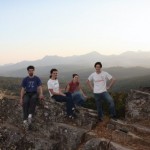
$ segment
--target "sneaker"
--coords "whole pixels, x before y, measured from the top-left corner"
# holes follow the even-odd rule
[[[68,117],[68,118],[73,120],[74,118],[75,120],[75,117],[71,115],[69,116]]]
[[[75,114],[75,108],[73,106],[72,111],[72,113]]]
[[[32,122],[32,117],[29,117],[28,120],[28,121],[29,126]]]
[[[72,111],[75,111],[75,108],[73,106]]]
[[[23,123],[23,125],[26,131],[27,129],[28,131],[29,125],[28,123],[27,120],[24,120]]]

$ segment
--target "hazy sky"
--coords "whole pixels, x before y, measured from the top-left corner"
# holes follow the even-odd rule
[[[15,63],[24,60],[33,60],[42,58],[46,55],[51,55],[68,56],[85,54],[94,51],[107,55],[112,54],[119,54],[126,51],[136,51],[140,50],[145,51],[150,51],[150,0],[0,0],[0,65],[8,63]]]

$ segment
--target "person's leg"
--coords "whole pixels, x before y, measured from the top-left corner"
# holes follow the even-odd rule
[[[85,102],[85,100],[81,93],[82,92],[76,92],[72,93],[72,98],[74,103],[78,106],[83,106]]]
[[[23,98],[23,120],[27,120],[29,112],[29,102],[30,98],[28,94],[25,94]]]
[[[103,92],[102,95],[103,100],[105,100],[109,105],[110,116],[112,117],[116,117],[116,112],[113,98],[112,98],[108,92]]]
[[[98,114],[99,121],[100,119],[101,121],[103,117],[102,104],[101,94],[100,93],[98,94],[95,93],[94,96],[97,108]]]
[[[67,92],[65,93],[67,98],[68,98],[67,102],[69,106],[71,109],[71,111],[74,107],[75,109],[75,106],[72,98],[72,94],[69,92]]]
[[[66,104],[67,110],[68,115],[73,117],[75,109],[75,107],[72,97],[71,93],[66,95],[67,100]]]
[[[37,93],[32,94],[30,95],[29,108],[29,116],[27,117],[32,118],[33,114],[34,115],[37,102],[38,97]]]
[[[53,95],[52,98],[56,100],[58,102],[66,102],[66,96],[58,95]]]
[[[66,96],[59,95],[55,95],[51,97],[53,98],[58,102],[66,102],[66,107],[67,115],[69,116],[73,114],[72,107],[73,109],[73,103],[72,98],[66,95]]]

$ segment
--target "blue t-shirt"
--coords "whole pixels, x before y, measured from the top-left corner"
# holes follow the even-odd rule
[[[42,85],[42,83],[39,77],[35,76],[31,78],[28,76],[24,78],[21,85],[24,89],[25,87],[25,91],[28,92],[37,92],[37,90],[38,86]]]

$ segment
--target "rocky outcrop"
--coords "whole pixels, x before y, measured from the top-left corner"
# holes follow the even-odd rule
[[[116,143],[112,142],[110,142],[110,141],[103,138],[94,138],[90,140],[85,144],[83,149],[86,150],[131,150],[129,149],[124,147]]]
[[[96,133],[92,130],[97,124],[97,115],[96,111],[84,108],[78,108],[78,112],[76,112],[77,118],[73,120],[71,120],[65,117],[65,104],[56,102],[52,100],[48,100],[43,103],[42,101],[37,107],[32,126],[31,126],[30,130],[25,130],[22,124],[22,109],[17,100],[2,99],[4,100],[0,100],[0,149],[25,150],[29,149],[36,150],[95,150],[101,150],[99,149],[108,150],[125,150],[125,147],[113,142],[109,139],[105,139],[98,137]]]
[[[134,121],[138,121],[149,120],[150,122],[150,93],[147,89],[146,91],[140,90],[131,90],[131,91],[128,96],[126,103],[126,120],[136,122]]]
[[[33,122],[30,130],[26,130],[23,126],[22,119],[22,108],[19,104],[17,100],[13,99],[9,99],[4,97],[0,101],[0,149],[21,150],[26,150],[30,149],[35,150],[126,150],[130,149],[139,150],[149,150],[150,144],[150,124],[149,120],[150,112],[149,108],[150,104],[150,97],[149,90],[147,89],[145,90],[131,90],[128,96],[126,103],[126,115],[125,120],[109,120],[106,124],[102,125],[104,123],[98,123],[97,116],[97,111],[79,107],[78,107],[76,112],[77,118],[73,120],[66,118],[65,110],[66,108],[64,103],[59,103],[51,99],[46,99],[44,102],[40,101],[37,107]],[[99,128],[104,128],[106,129],[99,134],[93,130],[99,126]],[[104,137],[103,132],[109,132],[109,136]]]
[[[145,89],[135,90],[131,90],[126,101],[126,111],[125,120],[116,120],[118,121],[110,120],[110,121],[107,125],[107,129],[112,131],[112,140],[116,142],[120,142],[125,144],[132,145],[130,144],[138,145],[138,148],[136,149],[143,150],[149,150],[150,146],[150,88],[143,88]]]

